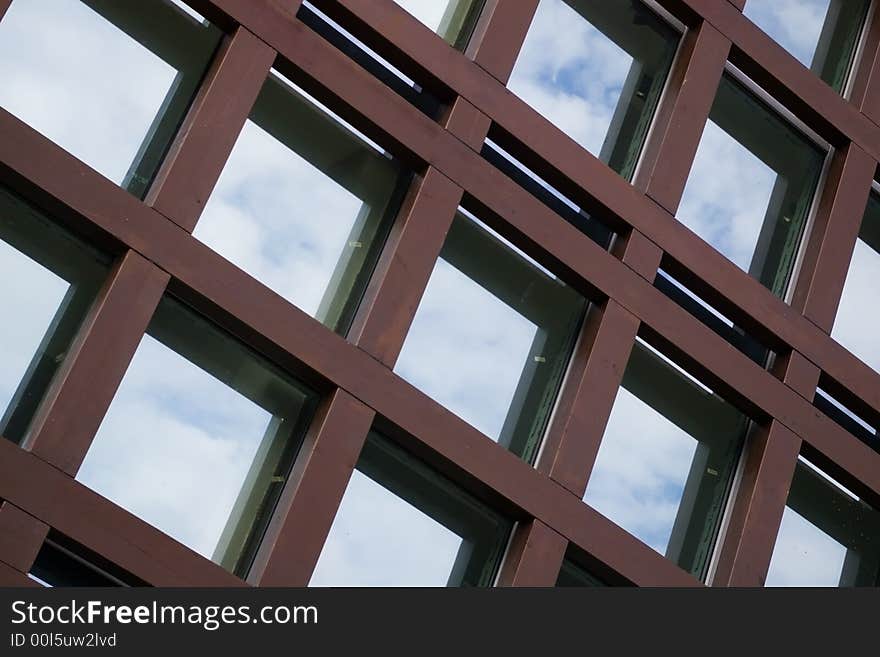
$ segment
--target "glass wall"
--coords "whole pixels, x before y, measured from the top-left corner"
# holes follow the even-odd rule
[[[484,0],[394,0],[403,8],[453,46],[463,50],[466,46],[484,4]]]
[[[877,285],[880,280],[880,196],[875,192],[870,195],[858,239],[856,243],[831,336],[880,373],[880,342],[877,338],[877,322],[870,314],[877,303]]]
[[[724,74],[716,95],[676,217],[737,265],[757,279],[777,296],[784,297],[793,272],[820,178],[826,154],[824,150],[798,131],[729,74]]]
[[[612,410],[588,484],[584,501],[651,547],[699,578],[703,578],[713,549],[731,481],[749,425],[747,417],[652,348],[639,340],[634,347]]]
[[[843,92],[857,51],[860,38],[870,7],[870,0],[748,0],[743,12],[776,41],[837,91]]]
[[[270,74],[194,231],[195,236],[294,304],[339,333],[346,332],[410,179],[390,156],[277,73]]]
[[[77,480],[203,555],[242,577],[246,574],[300,444],[315,403],[315,395],[176,300],[166,297],[159,305],[77,475]]]
[[[219,30],[169,0],[132,3],[113,0],[14,0],[0,23],[0,105],[93,168],[138,196],[144,195],[204,75],[222,36]]]
[[[534,459],[588,304],[582,296],[471,216],[460,211],[452,224],[396,364],[395,372],[493,439],[530,462]]]
[[[371,433],[359,458],[311,579],[310,586],[492,586],[511,529],[510,523],[426,465],[419,462],[379,434]]]
[[[109,259],[85,245],[6,190],[0,188],[0,281],[0,308],[4,308],[4,318],[0,325],[0,436],[18,443],[24,439],[34,414],[109,270]]]
[[[638,0],[541,0],[508,83],[509,88],[574,140],[628,179],[633,175],[641,149],[678,46],[680,34]]]
[[[776,542],[766,582],[766,586],[877,586],[880,581],[880,513],[801,457],[797,465]]]

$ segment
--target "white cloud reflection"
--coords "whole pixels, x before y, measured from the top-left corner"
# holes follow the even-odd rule
[[[748,272],[777,176],[775,172],[711,120],[706,124],[678,211],[677,218],[744,270]]]
[[[838,586],[846,555],[846,548],[789,507],[786,507],[783,516],[766,580],[766,586],[782,587],[809,586],[834,587]]]
[[[270,414],[148,335],[143,339],[77,476],[77,480],[145,520],[204,556],[211,557],[271,418]]]
[[[880,253],[876,252],[860,238],[856,244],[831,336],[875,370],[880,372],[880,341],[878,341],[877,321],[866,315],[877,305],[877,285],[880,280]]]
[[[569,136],[595,155],[599,155],[633,60],[628,54],[594,27],[563,0],[541,0],[509,81],[508,87]]]
[[[0,24],[0,105],[116,183],[121,183],[137,153],[176,76],[174,69],[78,0],[14,0]]]
[[[0,279],[4,282],[0,287],[0,307],[11,311],[6,321],[0,321],[0,411],[2,417],[34,356],[70,285],[38,263],[4,242],[0,240]]]
[[[831,0],[747,0],[744,13],[770,36],[809,68],[812,62]]]
[[[349,236],[363,204],[358,198],[248,119],[227,162],[194,232],[196,237],[309,314],[314,316],[331,279],[334,269],[348,243]]]
[[[451,265],[440,259],[434,269],[396,365],[395,372],[493,439],[498,438],[537,330],[536,326]]]
[[[350,481],[310,582],[310,586],[422,586],[441,587],[446,585],[456,559],[462,540],[459,536],[355,469]]]
[[[461,0],[393,0],[399,5],[421,22],[432,30],[436,32],[439,28],[444,15],[451,4],[457,3]]]
[[[587,503],[660,553],[665,554],[698,441],[621,386],[617,394],[584,499]]]

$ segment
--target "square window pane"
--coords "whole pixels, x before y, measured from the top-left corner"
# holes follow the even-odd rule
[[[880,198],[873,192],[869,198],[858,239],[856,243],[831,335],[838,341],[875,370],[880,371],[880,343],[877,338],[876,321],[869,313],[876,306],[877,294],[877,282],[880,278]]]
[[[193,235],[309,314],[341,333],[346,332],[410,178],[387,153],[383,152],[290,83],[273,73],[267,80],[223,170]]]
[[[796,467],[766,580],[766,586],[877,586],[880,581],[880,514],[804,459],[800,459]]]
[[[378,434],[371,433],[360,456],[310,581],[311,586],[491,586],[511,528],[510,523],[427,466],[419,462]]]
[[[541,0],[507,86],[568,135],[627,179],[631,178],[679,42],[680,34],[638,0]]]
[[[315,402],[314,395],[177,301],[165,297],[160,304],[134,356],[76,479],[203,555],[242,577],[247,571],[296,454]]]
[[[401,7],[439,35],[452,46],[463,50],[467,44],[484,3],[484,0],[395,0]]]
[[[870,0],[748,0],[743,12],[776,41],[837,91],[842,91],[849,75],[870,4]]]
[[[713,547],[728,491],[749,423],[747,417],[639,340],[634,347],[606,428],[584,498],[586,502],[651,547],[698,577],[703,577]]]
[[[109,260],[79,241],[7,191],[0,189],[0,280],[0,307],[7,311],[4,321],[0,322],[0,435],[16,443],[23,440],[35,412],[108,272]]]
[[[583,297],[475,219],[460,212],[454,220],[429,281],[395,367],[395,372],[493,439],[528,461],[532,461],[539,445],[587,305]]]
[[[725,74],[720,84],[684,192],[677,218],[737,265],[757,279],[777,296],[784,297],[798,256],[825,159],[826,153],[730,76]]]
[[[137,3],[108,0],[56,0],[52,2],[14,0],[0,23],[0,105],[110,179],[138,196],[143,196],[190,103],[223,34],[206,22],[201,22],[169,0]]]

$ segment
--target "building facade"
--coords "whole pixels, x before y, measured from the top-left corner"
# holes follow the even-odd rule
[[[880,579],[880,337],[880,291],[880,14],[869,0],[148,0],[0,0],[0,336],[0,581],[3,585],[268,586],[651,586],[876,585]]]

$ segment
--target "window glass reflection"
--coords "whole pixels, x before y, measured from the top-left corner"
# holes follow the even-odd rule
[[[453,222],[402,349],[394,371],[489,436],[531,462],[541,438],[586,307],[586,301],[579,294],[472,217],[459,213]]]
[[[677,215],[678,219],[781,298],[785,295],[799,251],[825,158],[825,151],[797,131],[729,75],[722,78],[698,149]]]
[[[427,466],[417,461],[382,437],[372,432],[366,443],[345,493],[310,582],[310,586],[491,586],[510,531],[510,523],[502,518]]]
[[[842,91],[850,71],[871,0],[747,0],[744,10],[745,14],[800,61],[838,91]]]
[[[749,423],[745,416],[639,340],[634,347],[606,428],[584,498],[586,502],[657,551],[699,577],[703,577],[715,539],[729,486]]]
[[[462,49],[466,46],[483,4],[483,0],[394,0],[404,9],[456,48]]]
[[[83,244],[7,191],[0,189],[0,281],[0,307],[6,310],[4,321],[0,322],[0,435],[16,443],[23,439],[33,416],[108,271],[109,260]]]
[[[643,142],[674,57],[680,35],[638,0],[607,2],[599,0],[541,0],[507,86],[563,131],[626,178],[633,174]]]
[[[314,402],[313,395],[178,302],[168,298],[161,302],[139,346],[76,479],[195,550],[241,576],[245,574],[296,453]]]
[[[831,335],[853,353],[874,369],[880,372],[880,343],[877,338],[877,322],[865,314],[876,306],[877,292],[877,283],[880,279],[880,198],[873,192],[870,196],[858,239],[853,254]]]
[[[188,107],[222,35],[216,28],[200,21],[169,1],[134,3],[111,0],[57,0],[53,2],[14,0],[0,23],[0,105],[101,173],[140,197],[144,194]]]
[[[341,333],[346,331],[409,180],[389,156],[274,72],[265,84],[198,223],[193,235],[309,314]]]
[[[767,586],[877,586],[880,582],[880,514],[801,457],[797,465],[773,553],[766,582]]]

